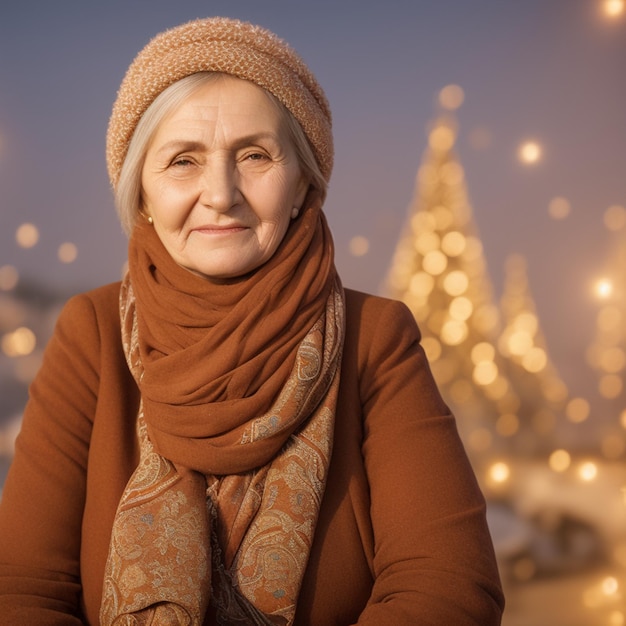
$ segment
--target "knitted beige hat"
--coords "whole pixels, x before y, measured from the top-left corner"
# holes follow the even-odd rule
[[[142,115],[158,95],[171,84],[191,74],[206,71],[223,72],[252,82],[262,87],[272,94],[291,112],[302,127],[312,147],[324,178],[329,181],[333,162],[333,146],[330,109],[325,94],[313,75],[295,51],[275,35],[264,28],[229,18],[209,18],[192,21],[159,34],[146,45],[130,66],[121,84],[109,123],[106,150],[108,172],[112,185],[116,187],[131,138]]]

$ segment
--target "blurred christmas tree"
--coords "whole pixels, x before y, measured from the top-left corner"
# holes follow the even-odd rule
[[[385,289],[390,296],[404,301],[412,311],[422,330],[424,347],[443,395],[459,418],[459,429],[473,460],[486,459],[485,452],[533,454],[552,449],[554,432],[567,398],[567,390],[550,361],[528,285],[523,258],[510,258],[501,309],[496,302],[480,238],[468,197],[463,168],[454,150],[457,132],[455,120],[449,112],[436,119],[429,132],[427,149],[417,175],[416,189],[405,230],[398,244]]]

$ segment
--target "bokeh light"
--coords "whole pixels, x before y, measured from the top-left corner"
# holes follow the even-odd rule
[[[60,245],[57,254],[60,261],[67,264],[74,262],[76,259],[78,254],[78,250],[76,245],[70,242],[67,242]]]
[[[626,227],[626,209],[620,205],[612,205],[604,212],[603,220],[606,227],[609,231],[618,231]]]
[[[518,156],[521,162],[525,164],[535,164],[542,158],[542,149],[539,143],[535,141],[527,141],[520,145],[518,152]]]
[[[456,110],[462,105],[465,97],[464,90],[459,85],[451,84],[440,90],[439,97],[439,102],[442,107],[448,110]]]
[[[362,236],[354,236],[350,241],[349,246],[350,252],[353,256],[357,257],[361,257],[366,255],[369,251],[370,246],[369,241],[366,237]]]
[[[624,0],[604,0],[602,5],[603,11],[607,16],[612,18],[617,17],[623,14],[625,10],[625,4]]]
[[[548,210],[549,216],[553,219],[558,220],[562,220],[569,216],[571,211],[571,207],[570,203],[566,198],[562,197],[554,197],[550,202],[548,206]]]
[[[35,246],[39,240],[39,230],[33,223],[24,223],[17,228],[15,237],[18,245],[23,248],[30,248]]]

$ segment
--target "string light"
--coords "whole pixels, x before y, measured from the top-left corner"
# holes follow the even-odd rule
[[[595,287],[595,293],[599,298],[604,299],[610,297],[613,292],[613,284],[611,280],[606,278],[604,278],[597,281]]]
[[[27,248],[33,247],[38,243],[39,237],[39,230],[33,223],[25,223],[20,225],[16,231],[16,241],[20,247]]]
[[[538,142],[532,141],[527,141],[520,146],[518,150],[518,156],[521,161],[526,164],[534,164],[538,162],[542,156],[542,149]]]
[[[613,18],[617,17],[623,14],[625,9],[625,5],[624,0],[604,0],[603,5],[603,10],[606,16]]]
[[[462,105],[465,96],[464,91],[459,85],[451,84],[440,90],[439,97],[439,102],[442,107],[450,111],[458,109]]]

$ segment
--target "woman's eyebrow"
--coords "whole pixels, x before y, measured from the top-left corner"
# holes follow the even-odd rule
[[[160,146],[156,149],[157,154],[181,151],[201,151],[207,148],[206,143],[197,140],[173,139]],[[275,132],[260,131],[262,132],[252,133],[238,137],[232,141],[232,146],[238,148],[250,144],[254,144],[264,140],[270,140],[276,144],[280,144],[280,138]]]

